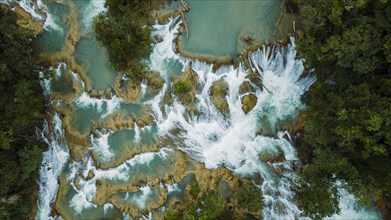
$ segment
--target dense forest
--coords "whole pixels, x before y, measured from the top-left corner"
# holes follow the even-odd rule
[[[302,181],[297,189],[298,200],[300,208],[304,210],[303,214],[315,219],[319,219],[339,211],[338,204],[339,193],[335,186],[338,180],[348,185],[348,189],[358,197],[360,202],[367,204],[382,199],[390,209],[391,205],[391,65],[391,2],[386,0],[365,0],[357,1],[291,0],[287,6],[301,16],[306,35],[306,39],[299,42],[300,55],[306,59],[308,69],[314,68],[318,80],[312,90],[305,99],[309,107],[303,118],[305,125],[302,137],[297,145],[303,165],[301,173]]]
[[[38,70],[33,59],[32,52],[30,45],[32,37],[22,31],[15,25],[11,15],[0,9],[0,119],[0,219],[25,219],[32,218],[32,210],[36,203],[36,196],[38,172],[42,155],[45,145],[38,140],[36,132],[36,127],[42,125],[45,109],[44,100],[40,84]]]
[[[140,63],[140,59],[148,55],[150,51],[150,45],[151,41],[150,37],[151,31],[151,27],[148,25],[151,20],[151,0],[123,0],[119,1],[113,0],[106,0],[105,5],[107,11],[100,14],[95,20],[94,29],[97,35],[97,38],[108,50],[111,67],[118,71],[125,72],[130,79],[141,81],[145,71],[145,67]]]

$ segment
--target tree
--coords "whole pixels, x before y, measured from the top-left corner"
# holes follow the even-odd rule
[[[115,70],[127,72],[129,78],[139,80],[143,74],[145,67],[140,63],[140,59],[149,54],[151,39],[150,41],[151,28],[146,25],[151,21],[151,0],[107,0],[105,4],[107,11],[100,14],[95,21],[94,27],[96,34],[98,40],[108,49],[109,57],[111,64]]]
[[[346,188],[357,196],[363,204],[383,197],[391,204],[391,130],[391,104],[390,55],[391,5],[389,1],[378,0],[344,1],[335,0],[329,1],[316,0],[312,1],[294,0],[302,20],[308,38],[298,42],[301,53],[306,60],[309,68],[315,68],[318,80],[306,99],[308,105],[302,138],[299,142],[299,154],[303,163],[300,180],[296,190],[299,204],[305,215],[318,219],[331,215],[338,211],[338,201],[339,195],[335,185],[337,179],[347,183]]]
[[[0,10],[0,121],[0,177],[1,181],[0,188],[0,219],[26,219],[31,217],[33,206],[33,191],[37,189],[37,185],[36,181],[41,160],[42,151],[45,149],[45,145],[37,139],[35,128],[41,126],[43,123],[45,108],[40,81],[30,45],[31,41],[31,37],[20,29],[11,18],[12,16],[11,12]]]

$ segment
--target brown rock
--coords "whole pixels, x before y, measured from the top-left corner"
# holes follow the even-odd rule
[[[174,94],[179,97],[180,102],[185,105],[189,105],[191,103],[195,100],[195,90],[198,83],[198,76],[194,70],[190,68],[188,68],[182,76],[174,80]]]
[[[162,88],[164,84],[164,80],[163,79],[160,75],[159,73],[155,72],[150,72],[146,75],[146,79],[148,82],[148,92],[154,93],[159,92]]]
[[[219,81],[214,82],[212,86],[211,85],[210,93],[211,99],[217,109],[224,115],[226,115],[227,114],[229,110],[228,107],[228,103],[226,99],[226,98],[228,91],[228,87],[227,83],[223,80],[219,80]]]
[[[242,94],[240,95],[251,92],[255,92],[255,91],[254,87],[249,83],[251,82],[245,81],[239,88],[239,94]]]
[[[20,7],[18,6],[14,8],[14,12],[15,12],[17,16],[17,20],[16,23],[22,28],[29,33],[36,35],[42,32],[43,30],[43,22],[35,19],[27,12],[23,9]]]
[[[95,175],[91,169],[88,173],[87,177],[87,181],[88,180],[92,179]]]
[[[253,109],[257,102],[257,97],[253,94],[250,94],[243,96],[241,100],[242,102],[242,109],[246,114]]]

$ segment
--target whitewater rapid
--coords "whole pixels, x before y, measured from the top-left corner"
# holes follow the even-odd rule
[[[155,23],[152,34],[160,37],[162,41],[153,45],[149,60],[145,61],[151,70],[159,72],[166,82],[159,94],[142,104],[150,106],[158,131],[158,136],[168,137],[176,143],[172,146],[164,146],[157,152],[150,152],[139,154],[116,167],[106,170],[98,169],[91,156],[87,156],[80,161],[71,160],[65,137],[60,116],[55,113],[51,123],[45,123],[44,130],[39,132],[42,139],[48,144],[49,148],[45,153],[40,171],[38,211],[35,219],[50,219],[51,207],[55,201],[59,185],[58,180],[61,175],[65,174],[67,181],[76,193],[70,199],[71,208],[79,215],[85,209],[98,207],[92,202],[96,194],[98,180],[129,181],[136,169],[147,166],[155,160],[167,161],[175,156],[174,151],[178,149],[186,153],[195,160],[204,163],[206,168],[211,169],[223,166],[229,169],[236,175],[243,177],[251,177],[258,173],[264,181],[260,184],[254,184],[263,192],[264,202],[262,219],[298,219],[301,213],[295,202],[295,195],[290,188],[296,177],[293,166],[300,163],[287,131],[279,131],[275,128],[280,123],[296,117],[299,111],[305,108],[300,98],[316,80],[313,75],[302,76],[304,69],[303,60],[296,59],[296,49],[293,37],[289,46],[265,47],[249,54],[248,59],[251,65],[251,69],[262,81],[264,89],[258,87],[246,77],[249,71],[242,62],[237,66],[224,66],[213,72],[213,65],[200,61],[185,58],[176,53],[174,41],[178,34],[181,21],[179,17],[170,19],[166,24]],[[196,104],[199,114],[195,115],[186,113],[186,107],[182,105],[174,94],[170,94],[170,69],[172,62],[178,62],[183,66],[182,71],[192,67],[199,79],[196,91]],[[114,95],[109,99],[92,98],[87,92],[83,92],[80,96],[74,99],[72,105],[81,108],[93,107],[105,117],[119,110],[124,100]],[[102,160],[110,160],[115,154],[109,143],[108,138],[112,131],[106,130],[90,135],[91,145],[86,147],[98,153]],[[228,104],[228,113],[225,117],[214,105],[209,94],[213,83],[221,80],[228,84],[228,93],[225,98]],[[355,199],[349,194],[340,200],[341,214],[331,217],[336,219],[367,214],[363,211],[356,211]],[[242,111],[242,98],[250,93],[239,95],[240,86],[246,81],[256,89],[251,94],[258,98],[254,108],[246,114]],[[147,184],[139,188],[138,195],[130,199],[142,210],[153,193],[151,187]],[[84,17],[83,26],[86,30],[91,29],[91,22],[98,13],[104,10],[102,3],[91,3]],[[284,159],[276,161],[263,161],[259,159],[263,153]],[[272,128],[273,135],[260,135],[259,131],[265,128]],[[43,79],[42,85],[50,95],[50,80]],[[171,95],[175,98],[172,104],[162,103],[166,95]],[[174,181],[172,185],[161,185],[171,192],[178,190]],[[105,213],[114,206],[107,202],[103,207]],[[154,219],[151,211],[144,219]],[[143,95],[146,90],[147,84],[143,82]],[[90,172],[94,173],[93,178],[87,178]],[[174,136],[172,130],[180,130]],[[124,220],[130,216],[123,214]],[[64,64],[59,63],[57,70]],[[140,132],[138,127],[134,127],[136,131]],[[77,180],[79,187],[74,186]],[[77,76],[74,80],[81,80]],[[65,167],[69,169],[64,173]]]
[[[64,167],[70,158],[68,145],[67,145],[61,120],[57,113],[53,115],[53,119],[50,125],[47,121],[44,123],[44,127],[42,131],[38,131],[42,139],[48,146],[48,150],[43,153],[43,158],[39,173],[40,175],[38,183],[39,183],[39,197],[37,207],[36,220],[47,219],[51,219],[50,215],[51,209],[52,204],[55,202],[58,189],[59,186],[58,179],[62,172]]]
[[[259,122],[259,118],[268,117],[267,123],[275,127],[277,122],[290,117],[294,118],[299,110],[303,108],[300,98],[316,79],[311,76],[300,78],[304,68],[303,61],[295,59],[296,52],[293,40],[287,48],[277,47],[273,49],[266,47],[248,55],[253,67],[253,71],[257,71],[264,85],[269,91],[258,89],[254,93],[258,100],[254,109],[247,114],[243,113],[239,88],[245,81],[256,87],[253,83],[246,78],[248,72],[242,63],[236,68],[229,66],[223,67],[215,72],[212,71],[213,66],[204,62],[183,60],[184,69],[191,67],[198,74],[200,89],[196,91],[196,104],[199,112],[197,116],[187,115],[186,109],[175,97],[173,105],[168,106],[155,99],[152,103],[155,118],[158,122],[159,134],[177,140],[177,147],[195,160],[205,163],[206,168],[211,169],[224,166],[241,176],[249,177],[258,172],[264,179],[263,184],[259,186],[264,194],[265,205],[263,209],[263,219],[292,219],[300,215],[300,211],[294,203],[294,196],[290,188],[290,183],[295,176],[291,167],[293,162],[298,161],[295,150],[288,139],[284,138],[285,131],[277,132],[276,137],[269,137],[257,135],[257,131],[264,125]],[[228,94],[226,98],[229,106],[229,115],[226,119],[214,105],[210,97],[209,92],[213,82],[224,80],[228,86]],[[150,58],[160,57],[153,53],[168,54],[168,59],[181,59],[181,57],[173,55],[172,46],[167,48],[164,41],[157,45]],[[278,163],[261,162],[258,155],[262,152],[273,154],[283,153],[286,161]],[[287,171],[279,176],[273,173],[272,169],[281,166]],[[163,32],[162,36],[169,35],[164,27],[155,28]],[[179,134],[172,135],[170,131],[176,128],[181,130]],[[166,27],[175,27],[173,18]],[[171,32],[172,36],[176,34],[175,30]],[[161,96],[167,91],[163,90]],[[164,105],[163,109],[158,107]]]
[[[155,24],[153,34],[163,38],[162,42],[155,44],[150,59],[150,68],[160,72],[163,78],[168,79],[167,64],[175,60],[183,65],[182,72],[191,67],[197,74],[199,80],[196,92],[196,103],[199,114],[193,115],[187,113],[186,109],[172,93],[174,100],[172,105],[164,105],[163,98],[169,90],[166,84],[160,93],[154,99],[149,102],[159,129],[159,135],[168,136],[173,140],[177,140],[177,148],[185,152],[192,158],[205,164],[206,168],[212,169],[221,166],[225,166],[236,174],[243,177],[250,177],[257,173],[261,175],[264,181],[261,185],[257,185],[262,191],[264,198],[264,205],[262,213],[262,219],[295,219],[300,218],[301,212],[295,203],[295,196],[291,189],[296,175],[292,169],[293,165],[300,163],[287,131],[276,131],[277,124],[296,117],[299,111],[305,107],[300,100],[302,96],[316,80],[312,74],[302,76],[304,69],[304,61],[296,58],[296,49],[293,38],[288,46],[264,47],[254,52],[250,52],[248,57],[252,70],[261,79],[264,89],[259,88],[246,77],[248,71],[241,62],[238,67],[224,66],[213,72],[213,65],[201,61],[186,59],[175,53],[175,45],[173,41],[178,33],[178,28],[181,21],[175,18],[163,25]],[[361,215],[372,219],[378,217],[371,212],[366,212],[359,208],[352,196],[345,191],[340,200],[341,213],[333,215],[330,219],[343,219]],[[226,98],[229,108],[228,119],[221,114],[212,102],[209,94],[213,82],[224,80],[228,86],[228,94]],[[253,93],[257,98],[257,104],[249,113],[245,114],[242,109],[241,99],[245,94],[239,95],[239,86],[248,81],[257,90]],[[259,156],[263,153],[284,157],[284,161],[261,161]],[[275,133],[273,137],[259,135],[258,131],[263,127],[272,128]],[[180,132],[173,135],[170,131],[178,128]]]

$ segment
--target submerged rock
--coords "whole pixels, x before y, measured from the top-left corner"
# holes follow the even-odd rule
[[[231,197],[233,193],[232,190],[230,186],[225,180],[221,180],[219,183],[218,189],[218,193],[221,198],[226,199],[232,198]]]
[[[260,152],[259,159],[264,162],[269,162],[274,163],[283,162],[285,160],[285,156],[284,156],[283,152],[274,153],[265,151],[261,153]]]
[[[248,95],[244,95],[241,100],[242,102],[242,109],[246,114],[254,108],[257,102],[257,97],[253,94],[246,94]]]
[[[215,82],[214,82],[212,86],[211,85],[210,93],[211,99],[216,108],[224,115],[226,115],[227,114],[229,110],[228,103],[226,99],[226,98],[228,91],[228,85],[224,80],[220,80]]]

